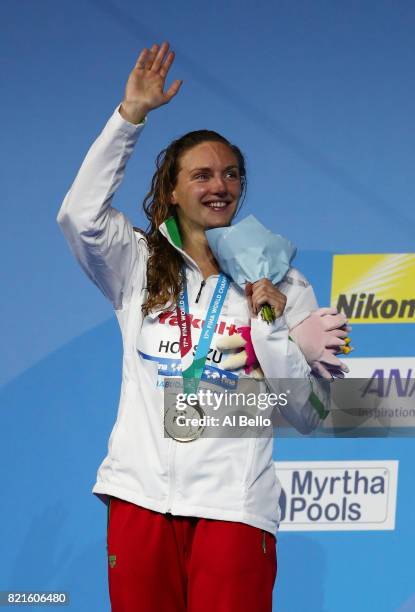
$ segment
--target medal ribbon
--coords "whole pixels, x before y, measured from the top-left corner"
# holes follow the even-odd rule
[[[219,316],[228,290],[230,285],[230,279],[223,273],[220,274],[212,297],[208,309],[194,358],[191,362],[191,352],[192,344],[190,315],[189,310],[186,277],[185,271],[183,268],[183,290],[180,292],[176,311],[180,329],[180,348],[182,363],[183,389],[185,393],[196,392],[201,378],[212,339]]]

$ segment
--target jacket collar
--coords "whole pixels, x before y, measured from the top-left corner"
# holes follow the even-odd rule
[[[164,222],[159,226],[159,231],[177,251],[181,254],[183,258],[190,268],[197,270],[201,274],[201,270],[194,260],[183,250],[182,245],[182,241],[178,225],[174,216],[171,216]]]

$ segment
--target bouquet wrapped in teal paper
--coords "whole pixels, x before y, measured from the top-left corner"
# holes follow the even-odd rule
[[[281,281],[287,272],[296,253],[296,249],[292,243],[281,235],[274,234],[259,222],[252,214],[243,220],[231,226],[207,230],[206,234],[209,245],[222,270],[237,284],[244,289],[247,282],[254,283],[263,278],[269,279],[274,285]],[[275,320],[275,313],[271,305],[265,304],[261,309],[261,317],[269,323]]]

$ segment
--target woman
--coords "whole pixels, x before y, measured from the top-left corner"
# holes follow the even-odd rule
[[[165,93],[165,80],[175,57],[167,42],[142,51],[128,79],[124,99],[88,153],[57,217],[79,263],[112,303],[121,328],[124,352],[121,397],[117,419],[109,441],[108,454],[100,467],[93,492],[109,505],[108,554],[109,590],[113,611],[219,612],[270,611],[276,571],[276,533],[279,517],[278,501],[280,489],[272,461],[272,440],[263,438],[219,439],[199,437],[185,444],[164,433],[163,408],[163,387],[166,377],[188,358],[182,338],[189,332],[192,346],[197,345],[204,322],[208,317],[219,281],[225,284],[214,334],[204,356],[205,369],[221,375],[238,376],[220,369],[222,354],[214,348],[218,338],[235,333],[237,323],[249,324],[260,364],[267,378],[309,378],[310,368],[300,350],[288,337],[289,327],[301,320],[317,307],[311,286],[292,268],[289,279],[278,288],[264,278],[250,287],[248,297],[222,275],[207,243],[205,229],[230,225],[247,185],[244,160],[240,150],[214,131],[193,132],[174,142],[158,158],[158,167],[144,205],[151,225],[147,234],[133,228],[124,215],[111,206],[112,198],[123,177],[125,166],[149,114],[176,96],[182,83],[176,79]],[[305,400],[290,410],[289,419],[303,432],[317,426],[321,415]],[[272,304],[278,319],[270,327],[256,316],[263,303]],[[181,320],[177,304],[186,294],[189,312]]]

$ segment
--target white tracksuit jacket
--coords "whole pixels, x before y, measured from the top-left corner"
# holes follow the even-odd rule
[[[113,196],[124,175],[125,167],[144,124],[134,125],[121,118],[117,107],[99,136],[90,149],[59,211],[58,221],[75,256],[86,273],[112,303],[120,326],[123,342],[123,367],[121,393],[117,418],[109,440],[107,455],[99,468],[93,492],[104,502],[112,495],[158,512],[242,522],[275,533],[278,527],[280,487],[272,459],[272,438],[200,438],[185,445],[163,435],[163,377],[175,371],[180,355],[178,347],[179,333],[174,304],[166,312],[152,313],[143,319],[141,307],[146,295],[146,265],[148,254],[145,237],[134,229],[126,217],[111,205]],[[231,284],[222,309],[205,366],[219,371],[222,353],[215,348],[215,340],[222,334],[233,334],[236,325],[251,324],[253,345],[266,378],[302,378],[310,389],[311,370],[300,350],[288,337],[288,330],[318,307],[312,288],[297,270],[292,268],[279,287],[287,296],[286,313],[270,326],[259,318],[250,319],[246,298],[237,285]],[[196,263],[184,252],[179,249],[185,261],[190,312],[192,316],[192,341],[197,344],[201,326],[217,282],[217,275],[208,278],[196,304],[196,299],[203,277]],[[300,432],[307,433],[318,425],[320,418],[308,401],[308,390],[303,399],[281,411]],[[173,244],[164,223],[159,230]],[[243,369],[235,374],[244,375]]]

